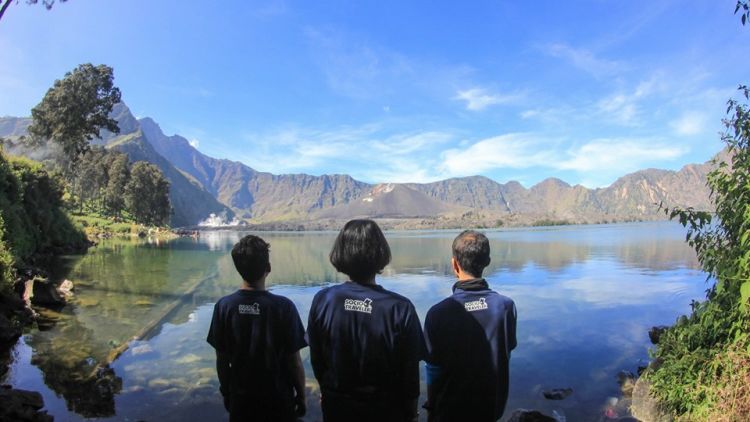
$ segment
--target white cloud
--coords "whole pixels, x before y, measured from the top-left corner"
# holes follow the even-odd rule
[[[189,140],[189,143],[192,147],[197,149],[198,148],[200,143],[198,139],[194,138],[193,138]]]
[[[475,175],[488,170],[504,168],[527,168],[537,166],[545,166],[554,159],[551,147],[553,142],[540,139],[529,134],[517,133],[512,133],[482,140],[470,145],[466,148],[445,150],[442,154],[443,159],[442,168],[445,172],[451,175]]]
[[[687,153],[688,149],[683,146],[671,146],[660,143],[655,139],[596,139],[576,148],[570,149],[567,153],[568,158],[557,162],[554,166],[559,169],[566,170],[573,170],[579,172],[625,172],[640,169],[647,164],[659,161],[675,159]]]
[[[689,111],[684,113],[678,118],[670,122],[670,125],[675,132],[680,135],[685,135],[687,136],[699,134],[705,131],[708,120],[708,116],[704,113],[693,111]]]
[[[659,87],[655,79],[641,82],[632,92],[626,93],[618,93],[605,98],[599,101],[598,106],[600,111],[607,117],[617,123],[628,126],[639,125],[640,123],[641,112],[639,104],[640,101],[654,93]]]
[[[560,58],[568,61],[576,67],[598,78],[614,74],[622,70],[624,66],[618,62],[599,58],[592,52],[586,49],[573,47],[564,43],[557,43],[548,45],[542,47],[542,50],[552,57]]]
[[[518,98],[518,94],[512,95],[504,95],[489,93],[485,90],[480,88],[472,88],[467,90],[459,90],[454,98],[456,100],[466,101],[466,109],[473,111],[479,111],[493,105],[508,103]]]

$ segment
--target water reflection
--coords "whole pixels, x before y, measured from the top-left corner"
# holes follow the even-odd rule
[[[228,252],[244,232],[212,232],[195,239],[187,238],[164,243],[105,241],[85,256],[61,260],[54,275],[71,279],[77,284],[76,300],[54,316],[56,322],[25,336],[34,353],[30,360],[16,359],[10,379],[20,387],[43,391],[50,412],[62,420],[117,414],[118,418],[161,420],[215,420],[224,414],[217,388],[212,349],[204,342],[213,302],[237,288],[239,280]],[[686,310],[691,299],[700,297],[705,286],[693,252],[684,243],[684,233],[677,224],[652,224],[570,227],[541,230],[490,231],[492,263],[486,274],[492,287],[516,299],[519,312],[519,347],[514,353],[511,372],[512,382],[508,408],[533,407],[566,414],[569,420],[597,420],[604,400],[618,391],[613,377],[620,369],[632,369],[647,356],[647,327],[667,323]],[[422,320],[430,306],[450,294],[453,277],[449,266],[451,241],[457,232],[387,232],[394,259],[379,279],[379,283],[412,299]],[[313,294],[323,285],[344,280],[328,263],[328,253],[336,233],[262,233],[271,245],[273,270],[268,281],[273,290],[292,299],[305,321]],[[112,364],[108,386],[84,381],[112,350],[152,323],[156,324],[151,336],[130,344],[130,349]],[[540,390],[555,387],[574,387],[575,395],[561,403],[543,400]],[[311,393],[307,420],[319,420],[317,398]],[[310,391],[317,389],[303,349]],[[42,375],[34,379],[31,373],[29,365],[39,367]],[[195,294],[185,298],[182,293],[196,285]],[[163,310],[178,304],[165,320]],[[55,394],[64,397],[65,405],[55,400]],[[96,391],[110,392],[114,399]]]

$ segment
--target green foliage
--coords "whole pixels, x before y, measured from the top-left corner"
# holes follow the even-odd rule
[[[10,291],[15,276],[14,265],[14,260],[12,254],[5,243],[5,241],[0,238],[0,294]],[[0,234],[5,232],[4,223],[0,215]]]
[[[126,184],[124,197],[127,208],[139,223],[150,225],[165,225],[169,219],[171,209],[169,199],[169,183],[156,165],[140,161],[132,165],[130,181]]]
[[[0,235],[0,273],[6,286],[10,281],[13,263],[22,264],[37,254],[83,249],[86,244],[85,236],[70,220],[62,207],[62,183],[60,178],[47,172],[40,163],[21,158],[9,158],[0,153],[0,213],[2,220]]]
[[[532,226],[536,227],[551,226],[555,226],[568,225],[572,224],[570,221],[566,220],[544,219],[540,219],[542,220],[537,220],[532,223]]]
[[[113,85],[113,71],[111,67],[103,65],[82,64],[72,71],[67,73],[62,80],[56,80],[40,103],[32,109],[33,122],[28,129],[32,142],[39,143],[49,140],[59,143],[70,162],[74,163],[80,155],[89,149],[89,141],[100,136],[100,130],[105,129],[115,133],[120,132],[116,121],[108,116],[114,105],[120,102],[121,96],[119,89]]]
[[[705,272],[714,283],[707,291],[707,301],[693,303],[691,316],[679,318],[677,323],[663,334],[653,356],[660,365],[649,374],[656,396],[677,416],[689,420],[711,420],[717,412],[746,412],[746,408],[733,407],[727,410],[724,405],[726,391],[731,388],[728,374],[733,370],[729,367],[736,359],[727,359],[728,350],[740,350],[750,355],[750,234],[750,112],[747,102],[750,98],[750,90],[744,86],[739,86],[745,103],[734,100],[728,102],[727,113],[731,116],[723,121],[727,129],[721,138],[727,146],[728,162],[720,162],[708,176],[708,183],[715,208],[715,214],[689,209],[666,209],[671,219],[678,218],[681,224],[688,228],[687,241],[695,250]],[[747,415],[736,413],[729,416],[738,420]],[[750,394],[746,390],[741,400],[750,401]],[[750,368],[746,368],[742,377],[750,376]]]

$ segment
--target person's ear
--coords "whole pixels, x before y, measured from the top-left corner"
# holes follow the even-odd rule
[[[271,272],[271,266],[270,261],[267,266],[266,272],[267,274]]]
[[[458,262],[455,257],[452,257],[451,259],[451,263],[453,271],[456,276],[458,276],[460,271],[460,267]]]

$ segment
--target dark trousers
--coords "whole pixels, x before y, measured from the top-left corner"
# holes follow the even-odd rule
[[[409,422],[404,410],[406,406],[400,401],[391,401],[380,399],[358,399],[347,397],[334,396],[334,395],[322,393],[321,404],[324,422]]]
[[[295,422],[296,418],[293,406],[285,406],[272,400],[260,399],[256,397],[244,395],[238,395],[232,394],[230,400],[230,422]]]

